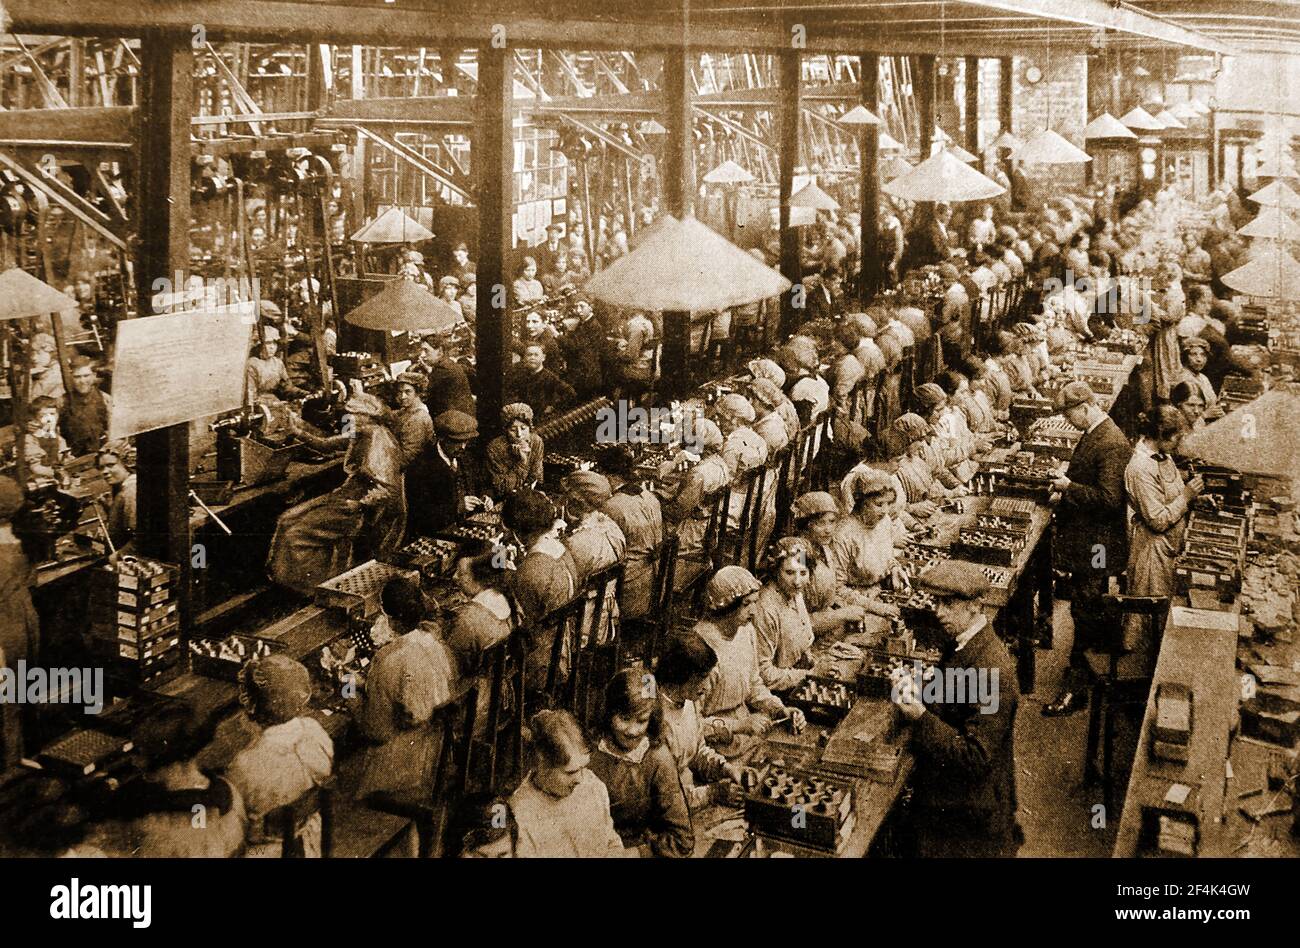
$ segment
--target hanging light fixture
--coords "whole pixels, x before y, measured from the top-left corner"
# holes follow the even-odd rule
[[[906,150],[904,145],[882,130],[879,135],[879,149],[882,151],[897,151],[901,152]]]
[[[1136,139],[1137,135],[1128,127],[1109,113],[1105,112],[1092,121],[1084,128],[1083,133],[1085,140],[1100,139]]]
[[[724,184],[728,185],[749,183],[754,180],[754,176],[731,159],[728,159],[707,173],[702,179],[704,183],[713,184]]]
[[[1300,210],[1300,195],[1293,190],[1280,180],[1275,180],[1267,186],[1248,195],[1246,199],[1265,207],[1276,207],[1291,211]]]
[[[1243,236],[1274,240],[1300,241],[1300,226],[1278,207],[1265,207],[1256,218],[1237,231]]]
[[[882,189],[893,196],[916,202],[933,202],[954,203],[990,199],[1005,193],[1005,188],[955,157],[948,151],[942,150],[927,159],[907,173],[885,184]]]
[[[1160,122],[1164,129],[1181,129],[1185,130],[1187,126],[1167,108],[1154,115],[1155,120]]]
[[[860,103],[837,119],[839,124],[856,126],[871,125],[883,125],[882,120]]]
[[[1056,132],[1048,128],[1033,134],[1014,155],[1017,161],[1026,164],[1079,164],[1091,161],[1091,156],[1071,143]]]
[[[1165,126],[1149,113],[1139,106],[1134,108],[1119,120],[1128,128],[1138,131],[1161,131]]]
[[[1265,248],[1246,264],[1226,274],[1221,278],[1223,283],[1232,289],[1251,297],[1289,301],[1300,300],[1300,279],[1296,279],[1300,271],[1300,263],[1276,243],[1268,243]]]
[[[970,163],[978,161],[978,157],[974,155],[956,143],[948,145],[946,150],[959,160],[966,163]]]
[[[995,148],[1004,149],[1014,152],[1023,146],[1024,142],[1009,131],[1003,131],[1001,135],[994,141],[993,145]]]

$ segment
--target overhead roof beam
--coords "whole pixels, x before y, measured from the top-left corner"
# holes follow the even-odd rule
[[[160,31],[188,34],[200,23],[209,38],[282,43],[335,41],[353,44],[418,47],[427,43],[434,8],[364,7],[335,2],[287,2],[283,0],[227,0],[219,5],[203,0],[174,0],[165,4],[123,3],[119,0],[5,0],[16,30],[74,36],[136,36]],[[663,49],[680,47],[684,40],[682,25],[669,17],[621,22],[561,18],[547,19],[508,16],[502,11],[471,13],[458,10],[456,16],[437,22],[445,41],[467,46],[487,46],[502,25],[513,48],[537,46],[560,49]],[[1107,0],[982,0],[975,5],[1039,19],[1053,19],[1124,32],[1173,44],[1229,53],[1233,50],[1203,34],[1124,6],[1113,8]],[[841,23],[808,23],[807,52],[938,53],[932,39],[879,38],[884,21],[871,15],[879,5],[840,6],[860,14]],[[718,26],[692,21],[687,39],[692,47],[708,50],[786,51],[791,43],[787,25],[768,16],[763,26]],[[946,44],[944,52],[954,55],[997,55],[1004,51],[974,40]],[[701,13],[716,21],[715,10]],[[778,12],[768,4],[761,9]]]

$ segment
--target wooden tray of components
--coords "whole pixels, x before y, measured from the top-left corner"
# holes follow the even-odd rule
[[[379,612],[379,598],[386,583],[391,579],[410,575],[410,571],[376,561],[371,560],[341,574],[316,587],[315,603],[320,606],[341,608],[347,611],[360,607],[367,616]]]
[[[1028,518],[1007,517],[987,511],[977,515],[975,525],[978,530],[985,530],[1000,531],[1025,536],[1030,532],[1031,522]]]
[[[1077,439],[1070,439],[1062,437],[1039,435],[1035,435],[1028,438],[1023,444],[1023,450],[1030,452],[1038,456],[1054,457],[1060,460],[1070,460],[1077,446]]]
[[[799,708],[810,722],[834,725],[842,720],[853,707],[853,692],[847,683],[831,677],[808,676],[783,698],[785,706]]]
[[[417,570],[423,573],[443,574],[449,572],[461,550],[459,544],[449,540],[432,537],[420,537],[388,555],[386,562],[401,569]]]
[[[1038,506],[1031,501],[1017,498],[1001,497],[994,497],[985,512],[991,515],[1008,519],[1021,520],[1027,523],[1032,520],[1034,512]]]
[[[826,852],[836,852],[848,838],[854,825],[855,793],[851,781],[829,779],[804,771],[771,765],[761,774],[756,790],[745,797],[744,816],[752,832],[790,840],[804,846]]]
[[[1112,376],[1096,374],[1078,375],[1076,380],[1085,382],[1096,394],[1113,395],[1118,393],[1122,384],[1120,380]]]
[[[957,541],[952,548],[953,555],[959,558],[996,566],[1008,566],[1014,563],[1025,544],[1025,534],[1008,530],[976,528],[966,527],[961,530]]]
[[[252,636],[233,634],[223,639],[207,638],[197,638],[189,640],[188,645],[193,673],[204,677],[233,682],[238,680],[239,673],[245,664],[253,659],[284,651],[284,646],[280,643]]]

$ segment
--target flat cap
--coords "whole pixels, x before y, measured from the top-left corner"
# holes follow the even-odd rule
[[[973,564],[957,560],[944,560],[922,574],[917,579],[917,586],[939,596],[975,600],[981,599],[990,589],[990,583],[979,567]]]
[[[281,333],[276,327],[269,325],[264,325],[261,327],[262,341],[267,343],[274,342],[278,342],[281,338]]]
[[[738,600],[760,590],[762,585],[747,569],[734,565],[728,565],[719,570],[709,581],[706,588],[706,597],[710,608],[714,610],[722,609],[732,605]]]
[[[396,383],[410,385],[418,391],[424,390],[428,383],[428,379],[419,372],[409,370],[401,373],[396,377]]]
[[[1058,411],[1065,411],[1083,404],[1096,404],[1096,398],[1095,393],[1087,383],[1078,380],[1074,380],[1065,384],[1058,393],[1056,406]]]
[[[375,395],[365,392],[360,392],[352,395],[344,405],[344,412],[353,415],[365,415],[375,417],[382,417],[387,411],[382,401]]]
[[[580,498],[593,507],[601,506],[612,497],[612,488],[607,478],[598,472],[586,470],[578,470],[570,473],[563,478],[561,486],[565,493]]]
[[[434,420],[434,427],[438,436],[456,441],[470,441],[478,436],[478,430],[476,421],[472,416],[453,409],[442,412]]]
[[[459,288],[460,286],[460,281],[455,275],[444,275],[439,281],[439,286],[441,287],[450,285]]]
[[[927,382],[916,389],[914,394],[918,403],[927,410],[931,410],[947,402],[947,395],[940,386],[932,382]]]

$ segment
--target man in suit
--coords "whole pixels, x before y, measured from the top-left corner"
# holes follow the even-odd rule
[[[1085,432],[1078,442],[1065,474],[1052,484],[1061,497],[1055,513],[1054,548],[1056,568],[1069,572],[1072,578],[1071,612],[1075,633],[1060,696],[1042,709],[1045,716],[1070,715],[1081,708],[1086,699],[1086,688],[1092,676],[1085,657],[1088,650],[1105,646],[1108,640],[1100,602],[1107,589],[1109,578],[1123,572],[1127,559],[1127,531],[1124,474],[1133,450],[1117,425],[1097,404],[1095,395],[1087,383],[1072,380],[1060,390],[1057,408],[1071,424]]]
[[[934,205],[930,214],[923,218],[908,240],[908,245],[905,253],[904,270],[945,262],[951,255],[953,244],[948,232],[948,226],[952,216],[952,210],[949,205],[940,203]]]
[[[452,410],[469,415],[474,415],[475,404],[467,374],[464,368],[448,356],[444,339],[436,334],[428,334],[421,339],[418,362],[413,368],[425,375],[428,379],[424,400],[432,418],[436,418],[446,411]]]
[[[476,480],[468,469],[469,460],[465,449],[479,434],[474,416],[450,408],[434,418],[435,438],[408,466],[406,480],[408,515],[408,536],[428,536],[453,524],[471,509],[476,509],[478,498],[471,496]]]
[[[976,565],[948,559],[918,577],[916,585],[932,594],[938,627],[932,634],[941,639],[943,658],[935,678],[925,682],[916,676],[896,679],[891,696],[903,718],[912,722],[910,742],[917,766],[912,802],[913,855],[924,857],[1013,857],[1024,838],[1016,819],[1014,724],[1019,695],[1013,661],[983,611],[982,600],[990,585]]]

